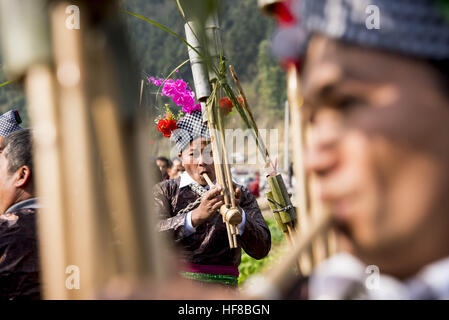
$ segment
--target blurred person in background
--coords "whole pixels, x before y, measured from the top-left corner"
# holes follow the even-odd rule
[[[362,5],[358,0],[341,1],[302,0],[295,6],[304,34],[292,35],[297,40],[309,39],[301,73],[305,112],[309,122],[310,132],[305,153],[308,172],[317,177],[321,187],[321,199],[330,207],[339,236],[339,244],[342,251],[317,267],[308,280],[296,286],[301,298],[318,299],[449,299],[449,191],[449,21],[442,1],[425,0],[409,1],[371,0]],[[379,13],[379,28],[367,28],[367,19],[376,19],[366,12]],[[368,5],[374,5],[378,10],[366,11]]]
[[[160,156],[156,158],[156,163],[160,170],[162,176],[162,180],[166,180],[170,179],[169,173],[168,171],[171,166],[171,164],[170,160],[165,157],[161,156]]]
[[[40,299],[40,291],[39,266],[36,228],[36,212],[39,207],[38,202],[35,196],[32,169],[32,149],[31,134],[28,128],[14,132],[5,137],[0,147],[0,300],[31,299]]]
[[[169,173],[170,179],[174,179],[180,176],[185,170],[182,164],[182,161],[178,158],[173,158],[171,162],[172,164],[169,170]]]
[[[255,179],[249,183],[248,187],[251,193],[257,198],[260,196],[260,175],[259,171],[256,171],[255,174]]]
[[[6,137],[9,134],[15,131],[22,129],[23,128],[19,125],[22,121],[20,117],[19,112],[16,110],[9,110],[9,111],[1,115],[0,116],[0,146],[5,136]]]

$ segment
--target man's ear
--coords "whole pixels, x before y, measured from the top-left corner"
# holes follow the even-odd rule
[[[16,177],[15,186],[18,188],[24,187],[30,182],[31,178],[31,171],[29,167],[25,165],[21,167],[16,171],[15,176]]]
[[[182,155],[182,153],[178,153],[178,158],[181,160],[181,164],[183,164]]]

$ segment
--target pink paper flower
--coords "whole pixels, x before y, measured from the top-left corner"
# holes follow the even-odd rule
[[[157,128],[165,137],[171,137],[171,132],[177,128],[176,122],[182,117],[184,113],[189,113],[196,111],[201,111],[201,107],[200,103],[195,104],[195,94],[185,81],[181,79],[173,80],[175,79],[157,79],[153,77],[148,78],[149,83],[161,87],[161,96],[165,96],[170,97],[175,104],[179,107],[183,107],[178,112],[178,116],[174,117],[173,113],[169,109],[168,105],[165,106],[166,112],[163,116],[159,116],[155,121]]]

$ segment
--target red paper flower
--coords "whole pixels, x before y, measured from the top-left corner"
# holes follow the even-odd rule
[[[232,110],[233,106],[232,102],[228,97],[224,97],[219,100],[219,104],[221,109],[224,116],[228,115]]]
[[[164,136],[165,137],[169,138],[171,135],[172,131],[176,130],[178,128],[176,122],[176,120],[172,118],[169,118],[165,119],[160,119],[157,124],[157,128]]]

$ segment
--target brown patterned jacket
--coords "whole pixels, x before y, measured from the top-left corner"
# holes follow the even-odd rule
[[[40,285],[38,251],[36,231],[36,209],[28,208],[24,208],[18,210],[0,215],[0,300],[31,299],[40,299]]]
[[[255,259],[264,258],[269,252],[271,245],[271,237],[269,229],[262,215],[255,198],[246,187],[239,186],[242,191],[241,195],[240,206],[245,212],[246,222],[243,234],[238,236],[238,248],[230,249],[225,225],[220,214],[214,216],[204,223],[196,228],[196,232],[187,236],[183,233],[187,213],[176,214],[189,204],[197,199],[198,195],[187,186],[180,189],[180,176],[178,178],[161,182],[155,186],[154,193],[155,204],[160,221],[158,228],[160,232],[169,232],[180,249],[181,259],[186,262],[195,264],[210,265],[239,266],[241,259],[241,249]]]

